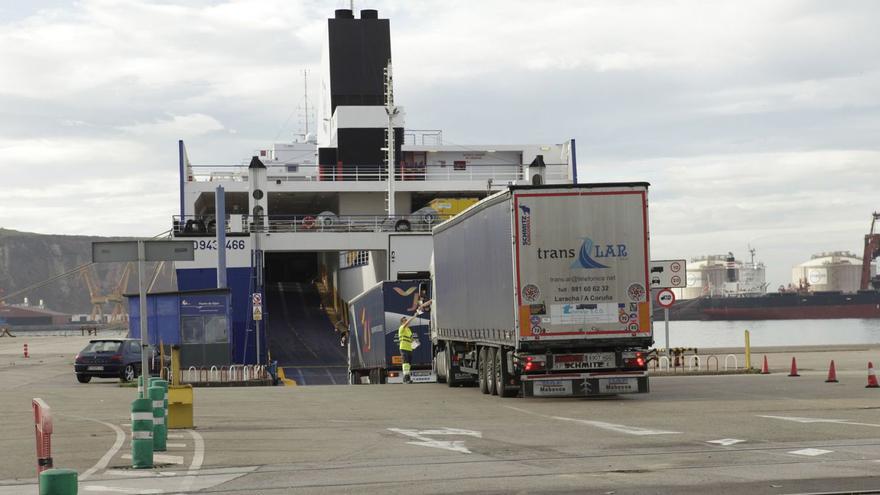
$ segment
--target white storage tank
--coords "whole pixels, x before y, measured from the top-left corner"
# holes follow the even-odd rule
[[[803,288],[813,292],[826,291],[856,292],[859,288],[861,279],[862,261],[861,257],[848,251],[837,251],[815,254],[809,260],[794,267],[792,271],[792,286]],[[871,272],[873,277],[876,268],[872,265]]]

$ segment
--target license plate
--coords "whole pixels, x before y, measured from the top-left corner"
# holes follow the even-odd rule
[[[534,382],[533,391],[533,395],[538,396],[567,396],[572,395],[572,386],[570,381],[566,380],[542,380]]]
[[[570,370],[585,369],[592,369],[613,368],[615,364],[615,353],[588,353],[586,354],[560,355],[554,356],[554,369]]]
[[[414,370],[411,374],[411,378],[413,383],[427,383],[436,382],[436,376],[430,371],[419,372]]]
[[[603,394],[632,393],[638,392],[638,384],[636,378],[608,378],[608,379],[599,379],[599,392]]]
[[[89,371],[103,371],[104,367],[102,366],[88,366],[87,369]]]

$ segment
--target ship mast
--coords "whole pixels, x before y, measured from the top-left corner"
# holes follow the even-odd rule
[[[388,216],[392,217],[396,214],[395,199],[395,190],[394,186],[395,178],[395,152],[394,117],[398,114],[398,109],[394,106],[393,95],[393,78],[391,61],[389,60],[385,70],[385,99],[386,111],[388,118],[388,123],[386,131],[386,155],[387,187],[386,210]]]

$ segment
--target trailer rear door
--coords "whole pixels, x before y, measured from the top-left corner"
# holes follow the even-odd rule
[[[649,254],[648,250],[647,185],[585,188],[554,188],[514,191],[515,268],[519,333],[521,340],[635,337],[652,336],[648,273]]]

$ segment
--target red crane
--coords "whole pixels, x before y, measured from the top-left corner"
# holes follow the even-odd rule
[[[874,259],[880,257],[880,233],[875,233],[875,228],[880,217],[880,213],[874,212],[872,218],[870,232],[865,237],[865,244],[862,265],[862,272],[860,290],[867,290],[871,288],[880,289],[880,276],[871,277],[871,265]]]

